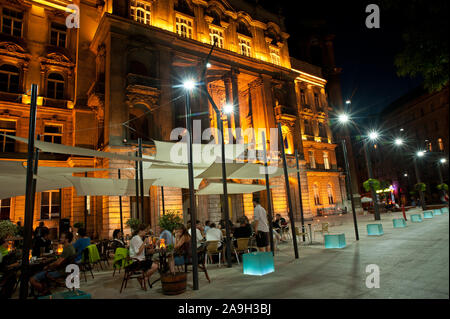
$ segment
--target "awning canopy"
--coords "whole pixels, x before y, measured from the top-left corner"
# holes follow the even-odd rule
[[[79,167],[60,167],[42,166],[38,166],[38,176],[57,175],[70,175],[73,173],[77,173],[97,171],[101,171],[112,170],[108,168],[101,168]],[[22,175],[26,176],[26,162],[18,161],[14,161],[0,160],[0,176]]]
[[[3,185],[0,188],[0,199],[3,199],[18,196],[24,196],[26,192],[26,180],[25,176],[12,176],[0,176],[0,185]],[[72,183],[63,175],[57,176],[37,177],[36,192],[41,192],[63,188],[72,187]]]
[[[86,195],[95,196],[136,196],[135,179],[120,179],[98,178],[72,177],[66,177],[71,183],[75,187],[77,196],[88,196]],[[143,179],[144,189],[144,196],[149,196],[148,190],[153,184],[155,180],[153,179]]]
[[[245,184],[231,183],[227,183],[227,190],[228,194],[245,194],[252,193],[265,190],[266,186],[265,185]],[[218,194],[223,195],[223,183],[211,183],[199,191],[196,192],[196,195],[216,195]],[[274,186],[269,187],[273,188]]]
[[[98,157],[114,159],[130,161],[137,161],[154,162],[159,163],[160,161],[147,157],[143,158],[134,156],[130,156],[114,153],[92,150],[84,148],[70,146],[35,140],[35,147],[38,148],[44,152],[57,153],[59,154],[74,155],[92,157]],[[8,137],[21,142],[28,144],[28,139],[20,137],[3,134]]]
[[[266,170],[264,165],[251,163],[226,163],[227,178],[232,179],[265,179],[265,174]],[[197,178],[216,179],[222,179],[222,163],[214,163],[202,173],[197,176]],[[270,178],[275,177],[282,176],[284,173],[283,168],[276,166],[268,166],[267,171]],[[296,168],[288,168],[288,173],[292,173],[297,172]]]
[[[179,142],[175,143],[158,141],[154,141],[156,148],[156,153],[155,160],[179,164],[188,164],[187,151],[187,143]],[[219,158],[221,158],[221,144],[193,144],[193,162],[194,166],[203,167],[208,167]],[[239,157],[248,148],[248,144],[225,144],[225,157],[226,161],[231,161]]]

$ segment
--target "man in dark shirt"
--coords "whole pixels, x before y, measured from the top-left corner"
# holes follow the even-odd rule
[[[235,228],[235,229],[233,233],[233,237],[237,239],[240,238],[249,238],[252,236],[252,232],[253,232],[251,227],[245,220],[241,220],[240,227]],[[234,244],[236,248],[237,246],[237,241],[234,241]]]
[[[43,237],[37,237],[35,238],[33,247],[32,252],[32,256],[35,256],[40,257],[41,255],[41,248],[44,248],[44,252],[49,253],[49,252],[51,248],[51,241],[49,238],[49,231],[44,230],[42,236]]]
[[[44,222],[41,221],[39,224],[39,226],[35,229],[34,234],[35,238],[43,237],[45,233],[49,233],[49,229],[45,226]]]

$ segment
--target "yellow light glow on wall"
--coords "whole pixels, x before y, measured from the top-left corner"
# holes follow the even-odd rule
[[[168,31],[173,32],[173,25],[166,22],[167,21],[161,20],[159,20],[155,22],[154,26],[165,30]]]
[[[315,142],[321,142],[321,138],[320,137],[316,137],[314,138]]]
[[[34,2],[41,4],[57,9],[67,12],[71,13],[75,12],[75,10],[67,8],[66,6],[56,4],[56,3],[51,2],[44,0],[31,0]]]
[[[29,95],[23,94],[22,97],[22,104],[30,104],[31,102],[31,96]],[[37,99],[37,104],[38,106],[42,106],[43,104],[43,98],[42,96],[38,96]]]
[[[302,135],[302,140],[307,140],[307,136],[306,135]]]
[[[73,109],[74,107],[74,103],[71,101],[67,101],[67,108],[69,109]]]

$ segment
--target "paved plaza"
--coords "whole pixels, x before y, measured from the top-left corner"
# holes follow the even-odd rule
[[[299,259],[295,260],[291,242],[280,244],[275,257],[275,272],[261,277],[242,275],[242,265],[233,264],[232,268],[214,265],[207,265],[211,283],[207,282],[204,273],[199,272],[199,291],[192,291],[192,275],[188,275],[188,288],[185,293],[177,296],[164,296],[159,282],[146,292],[141,289],[136,279],[131,280],[125,290],[119,294],[123,273],[112,278],[112,271],[94,271],[95,280],[88,276],[87,284],[82,276],[81,289],[91,293],[93,298],[208,298],[235,299],[256,298],[260,299],[273,298],[344,298],[348,299],[369,298],[436,298],[449,299],[449,215],[436,216],[421,223],[411,223],[408,215],[422,211],[415,209],[407,212],[408,220],[406,228],[394,229],[392,219],[401,217],[401,213],[382,214],[383,235],[379,237],[367,236],[366,225],[374,222],[373,215],[358,215],[360,238],[359,243],[355,239],[352,218],[350,214],[325,218],[330,224],[330,233],[345,233],[347,247],[340,249],[324,249],[322,234],[316,234],[312,245],[306,245],[302,241],[299,247]],[[366,288],[366,266],[371,264],[379,265],[380,273],[380,288]]]

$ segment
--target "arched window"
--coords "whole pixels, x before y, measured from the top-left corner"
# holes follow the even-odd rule
[[[210,27],[210,40],[211,46],[216,41],[217,46],[220,48],[224,48],[224,37],[223,32],[221,29],[213,27]]]
[[[313,187],[314,201],[316,206],[321,205],[320,201],[320,197],[319,188],[317,184],[314,184]]]
[[[130,15],[133,19],[134,20],[140,23],[150,25],[151,12],[150,11],[150,4],[145,1],[135,0],[131,0],[130,3]]]
[[[19,86],[20,72],[18,68],[12,65],[5,64],[0,67],[0,91],[12,93],[19,93]]]
[[[237,28],[237,32],[248,37],[252,37],[252,35],[246,24],[242,21],[240,21]]]
[[[332,185],[330,184],[328,184],[327,187],[327,191],[329,204],[334,204],[333,191]]]
[[[239,53],[242,55],[250,57],[251,55],[251,41],[244,37],[240,36],[238,37],[239,41]]]
[[[132,60],[129,65],[129,73],[135,74],[137,75],[148,76],[148,74],[147,67],[142,63],[138,61]]]
[[[47,82],[47,96],[48,98],[57,99],[64,99],[64,88],[65,82],[63,76],[57,73],[52,73],[48,75]]]

